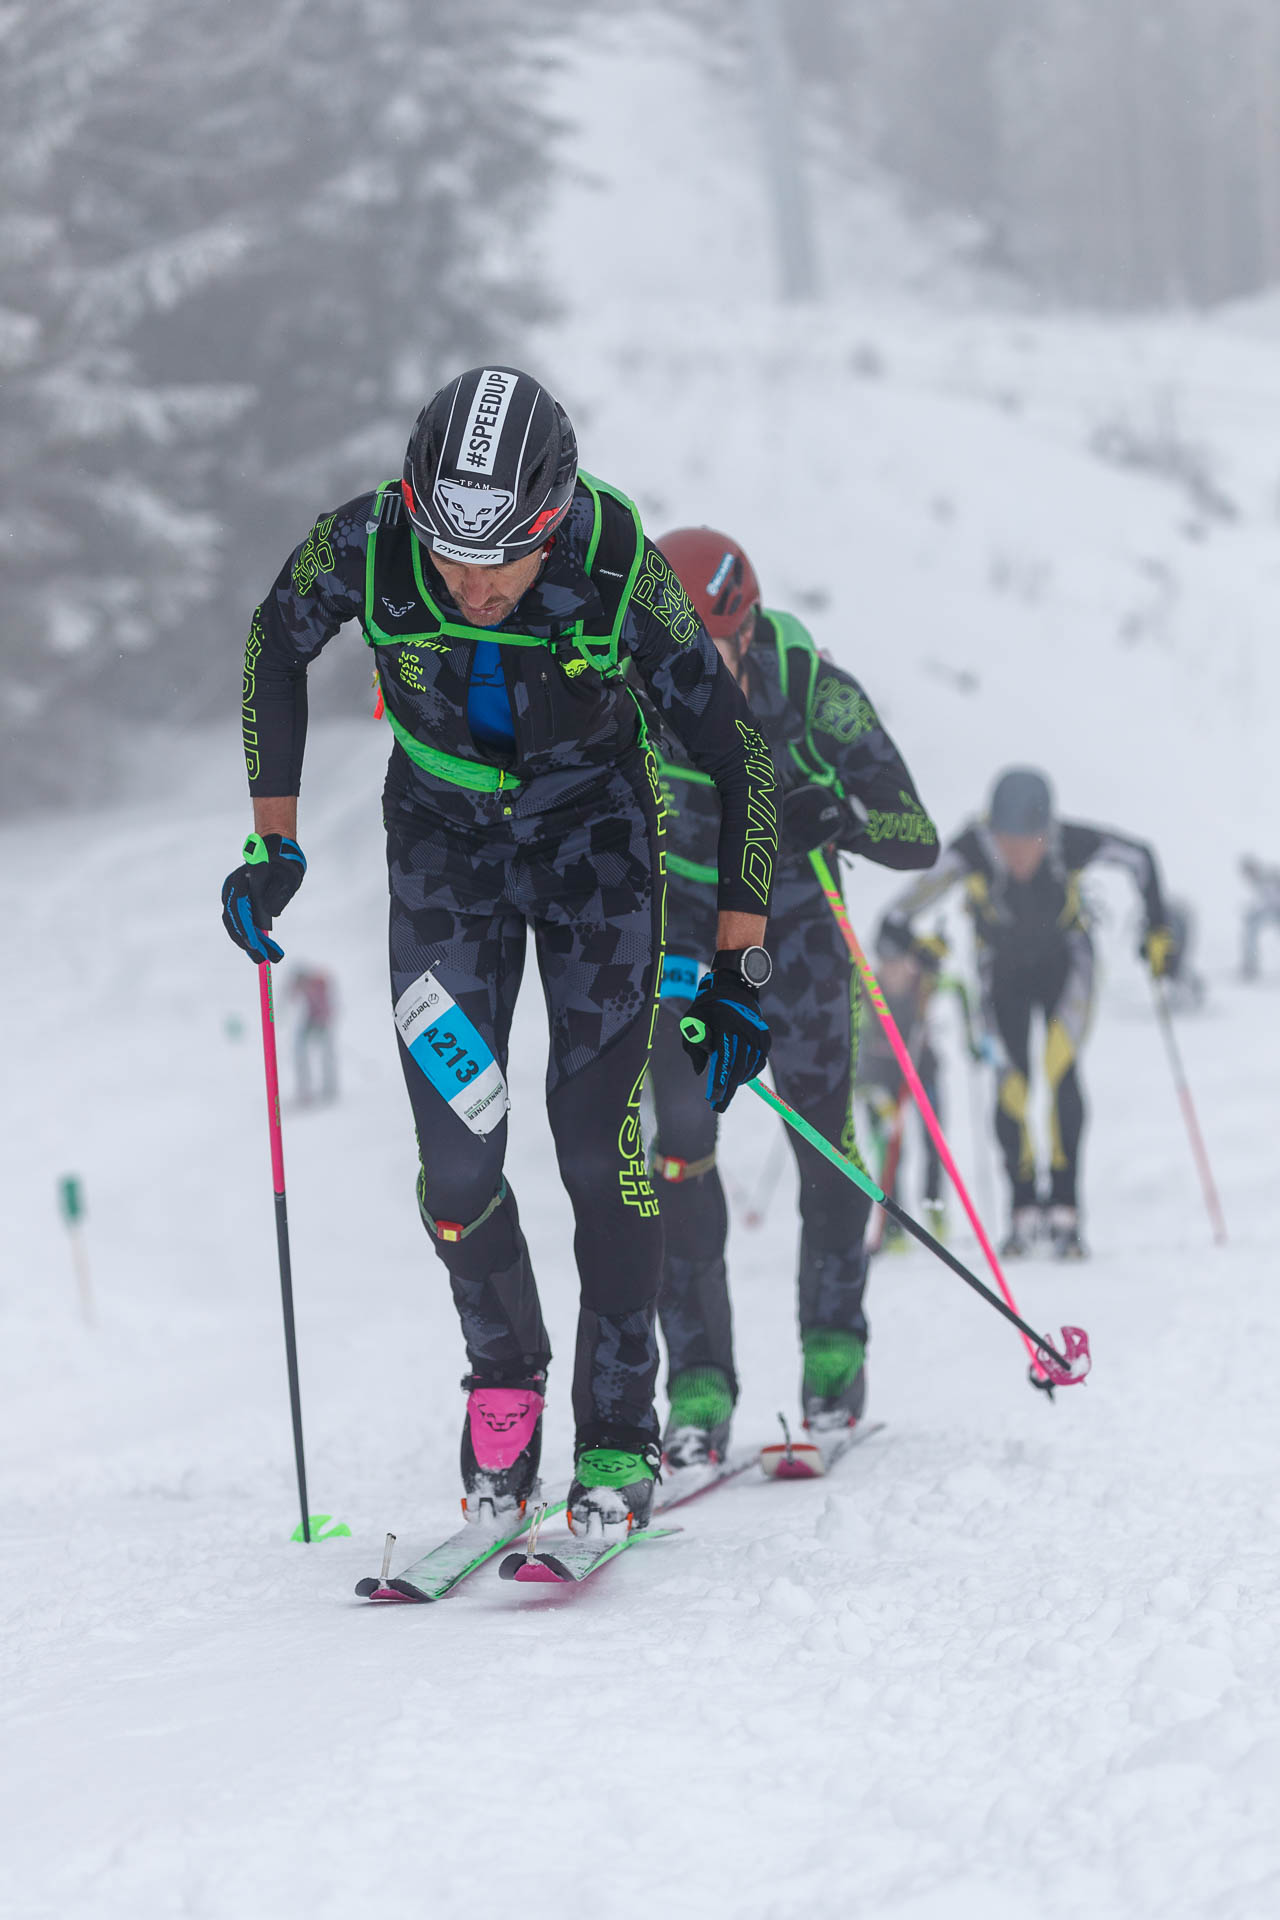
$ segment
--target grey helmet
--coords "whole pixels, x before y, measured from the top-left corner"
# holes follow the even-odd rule
[[[462,374],[434,396],[418,417],[407,448],[403,471],[403,491],[408,518],[421,542],[444,558],[476,565],[500,565],[531,553],[543,546],[570,505],[577,476],[577,446],[573,429],[561,406],[531,375],[509,367],[478,367]]]
[[[1052,794],[1048,779],[1036,769],[1012,768],[1002,773],[993,788],[987,823],[993,832],[1011,835],[1039,835],[1047,832],[1052,814]]]

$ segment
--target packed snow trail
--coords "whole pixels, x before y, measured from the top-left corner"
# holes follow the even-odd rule
[[[342,993],[344,1095],[337,1107],[284,1116],[312,1508],[349,1524],[351,1535],[298,1546],[252,969],[217,926],[216,885],[244,830],[232,739],[217,737],[163,819],[129,808],[79,825],[75,883],[49,885],[64,822],[0,834],[3,923],[27,956],[0,1013],[14,1129],[1,1173],[0,1694],[5,1703],[0,1912],[72,1920],[328,1916],[412,1894],[428,1910],[514,1903],[527,1915],[732,1915],[784,1920],[820,1909],[885,1920],[1157,1915],[1256,1920],[1280,1894],[1280,1573],[1273,1132],[1280,1048],[1271,988],[1213,980],[1211,1009],[1180,1027],[1233,1237],[1213,1251],[1140,974],[1115,966],[1089,1053],[1088,1266],[1019,1268],[1019,1299],[1038,1320],[1089,1326],[1096,1371],[1051,1408],[1027,1387],[1021,1341],[938,1264],[917,1253],[882,1258],[872,1284],[871,1410],[889,1429],[807,1487],[744,1479],[683,1510],[681,1537],[621,1561],[570,1600],[501,1583],[487,1568],[437,1606],[378,1611],[351,1596],[393,1528],[406,1558],[456,1525],[461,1356],[446,1283],[415,1218],[412,1139],[386,1004],[377,790],[386,737],[370,723],[316,732],[308,767],[307,883],[279,929],[289,960],[332,964]],[[549,1491],[570,1466],[566,1365],[576,1300],[568,1218],[541,1109],[542,1019],[529,978],[513,1051],[513,1173],[556,1339],[545,1461]],[[791,1178],[757,1233],[735,1224],[731,1250],[744,1388],[735,1440],[771,1440],[796,1401]],[[65,1170],[84,1175],[99,1331],[82,1328],[54,1188]],[[737,1102],[725,1153],[744,1186],[768,1160],[772,1116]],[[145,888],[165,873],[163,911]]]

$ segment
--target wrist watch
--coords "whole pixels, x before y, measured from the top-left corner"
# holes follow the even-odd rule
[[[758,990],[766,984],[772,976],[773,966],[770,956],[762,946],[757,945],[735,950],[717,950],[712,963],[713,971],[727,971]]]

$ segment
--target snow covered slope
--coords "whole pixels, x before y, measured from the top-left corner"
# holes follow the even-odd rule
[[[80,828],[73,877],[55,881],[67,827],[2,835],[2,912],[22,958],[1,1013],[12,1126],[0,1180],[0,1640],[5,1826],[0,1913],[91,1920],[161,1916],[347,1916],[355,1903],[556,1915],[930,1916],[1259,1916],[1280,1890],[1276,1451],[1273,1119],[1280,1049],[1269,995],[1214,981],[1214,1010],[1183,1033],[1234,1234],[1227,1252],[1211,1252],[1162,1058],[1136,982],[1116,983],[1091,1048],[1093,1263],[1018,1274],[1024,1308],[1048,1327],[1079,1318],[1094,1334],[1095,1377],[1051,1408],[1026,1387],[1017,1337],[923,1254],[888,1260],[874,1281],[873,1406],[890,1424],[823,1486],[738,1485],[686,1510],[684,1535],[628,1557],[568,1602],[504,1586],[488,1572],[438,1608],[377,1614],[349,1598],[393,1527],[407,1556],[455,1521],[460,1357],[444,1279],[415,1223],[412,1144],[383,998],[376,801],[383,730],[370,724],[317,733],[310,765],[309,880],[282,929],[290,960],[321,956],[336,967],[345,1003],[343,1103],[284,1116],[313,1508],[349,1524],[353,1536],[292,1546],[292,1487],[252,971],[221,938],[209,902],[242,823],[231,736],[217,742],[166,817],[126,810]],[[785,1185],[759,1232],[735,1222],[732,1247],[744,1381],[739,1437],[770,1438],[776,1408],[794,1407],[793,1216]],[[516,1050],[513,1170],[561,1357],[570,1350],[575,1296],[567,1217],[540,1108],[541,1015],[527,996]],[[53,1185],[63,1170],[84,1174],[98,1328],[80,1326]],[[730,1116],[728,1159],[742,1188],[755,1187],[772,1149],[771,1116],[742,1100]],[[563,1357],[547,1436],[549,1477],[568,1472]],[[973,1162],[959,1083],[957,1149]]]
[[[215,893],[245,826],[232,732],[147,755],[148,804],[0,834],[7,1146],[0,1163],[1,1914],[62,1920],[342,1920],[361,1911],[742,1920],[1257,1920],[1280,1903],[1280,1678],[1275,1125],[1280,1054],[1274,982],[1246,991],[1230,978],[1235,853],[1276,836],[1273,431],[1280,386],[1265,332],[1189,322],[1115,328],[932,310],[868,289],[817,314],[779,316],[740,288],[731,302],[695,298],[693,253],[715,205],[661,251],[662,214],[685,177],[717,178],[675,73],[660,61],[612,98],[621,168],[632,100],[665,75],[683,143],[648,175],[650,294],[610,292],[608,246],[586,252],[578,315],[541,355],[578,417],[586,464],[637,493],[655,527],[688,517],[732,524],[757,553],[771,599],[796,607],[881,700],[943,826],[953,826],[1006,758],[1044,758],[1067,807],[1154,835],[1177,885],[1206,904],[1210,1010],[1181,1030],[1233,1237],[1213,1251],[1118,891],[1104,939],[1110,973],[1088,1059],[1091,1264],[1019,1270],[1021,1305],[1048,1329],[1079,1319],[1094,1336],[1095,1376],[1051,1407],[1027,1388],[1018,1338],[923,1253],[884,1261],[873,1282],[872,1402],[888,1428],[821,1485],[739,1484],[687,1509],[682,1536],[631,1554],[568,1599],[504,1586],[488,1571],[440,1607],[378,1613],[349,1597],[393,1527],[406,1558],[456,1521],[459,1343],[444,1279],[415,1219],[413,1144],[386,1004],[377,794],[387,735],[368,718],[314,734],[303,801],[309,880],[279,928],[289,959],[332,966],[343,996],[343,1101],[284,1115],[312,1504],[352,1533],[297,1546],[253,973],[217,928]],[[544,1025],[531,982],[516,1026],[511,1167],[558,1351],[545,1460],[553,1484],[569,1467],[565,1372],[576,1304],[568,1218],[540,1105]],[[763,1440],[795,1402],[794,1215],[785,1183],[758,1232],[735,1220],[731,1250],[744,1388],[737,1437]],[[1088,451],[1094,431],[1117,421],[1168,442],[1168,392],[1184,439],[1208,447],[1239,517]],[[82,1174],[98,1326],[80,1325],[54,1182]],[[728,1119],[725,1159],[744,1194],[760,1186],[774,1122],[744,1096]],[[951,1059],[957,1154],[979,1169],[960,1061]],[[586,187],[569,176],[553,234],[578,230]],[[885,889],[860,869],[852,898],[864,926]]]

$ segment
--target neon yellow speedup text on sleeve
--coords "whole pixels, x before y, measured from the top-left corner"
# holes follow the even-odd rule
[[[580,472],[579,478],[592,498],[595,515],[584,566],[601,599],[607,624],[605,632],[588,633],[581,621],[557,639],[473,627],[447,617],[429,591],[422,571],[421,550],[416,536],[410,535],[415,586],[429,623],[414,633],[389,634],[376,621],[376,553],[385,497],[401,483],[388,480],[377,489],[367,546],[362,630],[366,644],[377,650],[403,647],[445,650],[453,642],[495,642],[501,645],[545,648],[555,655],[569,648],[607,680],[622,677],[626,663],[618,664],[618,643],[643,558],[643,529],[634,503],[606,483]],[[396,739],[412,762],[436,776],[473,791],[515,791],[523,783],[507,770],[438,749],[416,737],[393,712],[384,690],[384,710]],[[606,498],[625,509],[627,520],[615,513],[606,515]],[[621,563],[606,572],[596,567],[605,556]]]

